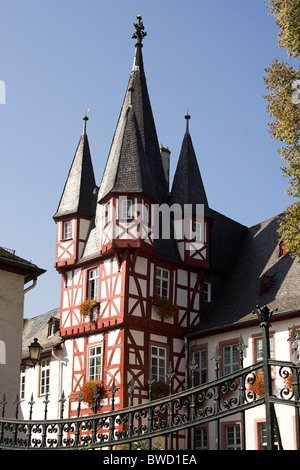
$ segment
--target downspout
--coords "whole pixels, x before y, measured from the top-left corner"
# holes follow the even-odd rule
[[[58,361],[59,367],[58,365],[59,370],[58,377],[58,390],[57,409],[57,418],[59,418],[60,414],[59,406],[60,400],[62,396],[62,363],[61,358],[59,358],[56,354],[56,350],[54,347],[51,352],[52,356]]]
[[[33,282],[30,286],[25,289],[24,289],[23,293],[25,294],[31,290],[36,286],[37,282],[37,278],[36,277],[33,280]]]

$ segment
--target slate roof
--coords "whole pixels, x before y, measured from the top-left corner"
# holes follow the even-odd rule
[[[142,44],[137,42],[135,46],[135,58],[117,125],[98,194],[99,203],[110,193],[142,193],[160,203],[165,201],[168,190],[161,157],[153,115],[147,87],[142,55]]]
[[[228,277],[224,282],[222,291],[212,304],[198,324],[187,333],[189,337],[213,331],[217,328],[236,325],[249,320],[257,320],[256,316],[252,313],[257,305],[261,306],[267,305],[271,311],[278,307],[278,313],[274,314],[274,318],[285,313],[296,312],[300,310],[300,265],[298,261],[292,259],[289,255],[279,256],[279,240],[277,231],[278,225],[278,215],[248,229],[240,248],[236,255],[233,267]],[[261,282],[265,275],[270,279],[270,293],[261,294]]]
[[[70,214],[78,213],[93,216],[95,213],[95,200],[97,191],[91,157],[88,139],[86,132],[83,132],[80,138],[64,188],[57,210],[53,218],[55,218]]]
[[[5,268],[6,267],[10,269],[16,269],[24,271],[25,275],[25,279],[24,282],[26,283],[46,272],[45,270],[40,268],[36,265],[29,261],[16,255],[14,250],[11,250],[6,248],[0,247],[0,267]]]
[[[178,161],[172,185],[171,196],[172,203],[179,203],[182,207],[186,204],[191,204],[194,206],[197,204],[204,204],[204,214],[209,217],[210,213],[207,198],[194,149],[190,133],[189,133],[188,125],[184,136]],[[190,116],[186,116],[186,119],[190,119]]]
[[[57,308],[32,318],[24,319],[23,324],[22,351],[22,358],[26,358],[29,354],[28,347],[34,340],[35,337],[43,348],[45,350],[54,348],[63,342],[62,338],[59,335],[59,328],[53,336],[48,337],[48,322],[52,317],[59,320],[60,316],[60,308]]]

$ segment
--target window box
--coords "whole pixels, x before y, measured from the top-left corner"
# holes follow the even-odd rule
[[[160,318],[162,320],[176,317],[178,315],[179,307],[174,304],[167,299],[163,297],[158,297],[158,296],[153,299],[153,304],[155,311]]]
[[[88,299],[86,300],[80,304],[80,311],[81,315],[85,317],[92,316],[93,310],[99,303],[97,300],[93,299]]]
[[[91,407],[93,407],[95,403],[95,397],[97,400],[97,402],[100,398],[101,392],[103,388],[103,384],[101,380],[96,379],[92,380],[91,380],[83,385],[82,390],[82,400],[83,402]]]

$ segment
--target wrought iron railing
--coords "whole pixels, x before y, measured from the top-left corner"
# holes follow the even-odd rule
[[[272,449],[276,438],[279,448],[283,448],[275,412],[275,404],[282,404],[295,407],[296,417],[296,432],[297,448],[300,449],[299,440],[299,410],[300,406],[299,387],[299,365],[291,362],[276,361],[269,358],[268,341],[268,328],[264,329],[263,337],[267,354],[263,361],[219,378],[219,362],[221,358],[217,350],[214,357],[216,368],[216,380],[199,385],[195,385],[195,370],[196,366],[194,362],[189,366],[190,380],[189,388],[178,393],[172,393],[174,374],[171,368],[167,374],[169,387],[167,396],[153,400],[153,378],[148,379],[149,391],[149,401],[143,404],[134,405],[135,382],[133,378],[128,386],[129,400],[129,408],[115,410],[115,396],[117,388],[114,382],[110,390],[111,411],[97,414],[98,391],[96,387],[94,399],[95,406],[93,414],[82,416],[85,411],[81,406],[82,396],[78,397],[77,416],[64,418],[66,399],[63,393],[60,402],[60,419],[47,419],[49,399],[45,397],[44,419],[32,420],[34,413],[34,399],[32,395],[29,405],[29,414],[27,419],[18,419],[20,401],[18,396],[15,402],[15,419],[4,418],[7,403],[5,395],[0,403],[1,407],[0,430],[0,449],[94,449],[99,448],[111,450],[127,448],[131,451],[134,443],[146,441],[146,446],[150,451],[158,439],[163,439],[163,448],[170,450],[174,448],[182,448],[194,450],[195,444],[194,434],[197,427],[207,423],[215,422],[215,435],[216,449],[220,449],[220,420],[238,413],[241,426],[241,448],[246,449],[246,411],[260,405],[265,405],[267,432],[267,448]],[[239,339],[240,365],[243,366],[244,348],[242,338]]]

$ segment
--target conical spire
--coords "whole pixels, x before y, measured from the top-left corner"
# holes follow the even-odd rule
[[[186,131],[183,140],[180,154],[172,185],[171,198],[173,203],[177,203],[183,206],[185,204],[191,204],[195,207],[196,204],[203,204],[207,213],[208,208],[208,203],[205,190],[199,168],[192,141],[189,131],[189,121],[191,117],[188,113],[185,117],[186,121]]]
[[[144,71],[142,52],[142,40],[146,35],[140,15],[135,24],[135,31],[131,37],[136,39],[134,61],[121,111],[100,187],[98,200],[100,201],[111,192],[132,192],[143,193],[159,202],[165,200],[168,191],[161,158],[157,136]]]
[[[58,208],[54,218],[69,214],[78,213],[93,216],[95,212],[95,197],[94,193],[96,185],[92,164],[88,140],[86,132],[86,124],[88,120],[87,114],[83,118],[84,122],[83,131],[79,141],[71,167],[68,175]]]

